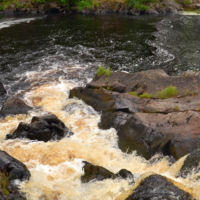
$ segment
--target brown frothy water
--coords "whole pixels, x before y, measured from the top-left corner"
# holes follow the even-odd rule
[[[175,181],[175,184],[184,189],[200,200],[200,185],[199,181],[195,181],[192,175],[185,179],[175,177],[185,158],[183,158],[170,167],[167,157],[156,163],[151,164],[134,152],[131,154],[127,154],[120,151],[117,146],[117,137],[115,129],[103,130],[98,129],[98,124],[100,117],[98,113],[78,99],[68,99],[68,91],[76,85],[67,82],[62,80],[35,87],[30,91],[25,93],[24,100],[32,106],[39,108],[28,115],[20,115],[13,117],[7,117],[0,121],[1,139],[1,149],[6,151],[12,156],[18,159],[26,165],[32,174],[29,182],[21,184],[21,190],[26,192],[28,200],[97,200],[103,199],[106,200],[115,200],[121,193],[137,185],[140,179],[137,180],[134,186],[130,185],[128,181],[119,179],[111,180],[110,179],[97,182],[93,182],[82,184],[80,178],[83,173],[82,167],[83,167],[82,161],[85,160],[93,164],[102,166],[115,173],[124,168],[132,172],[136,178],[141,175],[148,176],[144,174],[154,172],[166,176]],[[49,142],[45,143],[26,140],[3,140],[6,134],[11,133],[17,126],[19,122],[23,121],[29,123],[33,115],[40,115],[43,113],[53,113],[75,134],[69,138],[65,138],[59,141]]]

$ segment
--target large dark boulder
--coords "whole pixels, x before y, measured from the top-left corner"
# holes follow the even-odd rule
[[[73,134],[65,125],[62,121],[58,119],[55,115],[51,114],[52,115],[45,115],[40,117],[34,116],[30,124],[28,124],[21,122],[18,126],[16,130],[11,134],[7,134],[6,139],[26,138],[33,140],[43,141],[46,142],[52,140],[59,140],[63,138],[63,137],[70,136]]]
[[[119,138],[118,143],[121,150],[125,152],[131,152],[135,149],[138,154],[143,156],[148,159],[157,153],[172,156],[177,159],[199,148],[200,148],[200,120],[200,95],[199,91],[200,85],[200,73],[184,73],[178,76],[169,76],[162,70],[150,70],[142,72],[132,73],[115,72],[110,74],[110,76],[95,76],[92,82],[87,84],[85,88],[78,87],[71,90],[70,95],[71,98],[76,97],[81,99],[98,111],[102,113],[99,127],[103,129],[107,129],[112,127],[116,129]],[[175,97],[166,99],[158,99],[156,93],[171,85],[178,87],[178,93]],[[145,93],[153,94],[153,98],[141,98],[128,93],[132,91],[139,95]],[[112,86],[118,83],[123,86],[123,90],[116,89]]]
[[[129,171],[125,169],[121,169],[118,173],[114,174],[114,173],[101,166],[95,165],[92,164],[86,161],[83,161],[84,165],[83,167],[84,173],[85,174],[81,176],[81,180],[84,184],[85,183],[92,181],[100,181],[106,179],[112,179],[117,178],[128,179],[132,181],[133,184],[133,174]]]
[[[30,176],[30,173],[26,166],[22,163],[16,159],[12,157],[7,153],[3,151],[0,150],[0,199],[3,200],[24,200],[26,199],[25,196],[18,191],[18,188],[14,181],[15,180],[25,181],[29,180]]]
[[[4,116],[9,115],[26,114],[33,108],[29,106],[24,102],[24,101],[17,97],[15,97],[11,99],[4,103],[1,109],[0,114]]]
[[[136,188],[130,190],[127,197],[127,195],[122,196],[124,195],[123,194],[118,198],[116,200],[122,199],[129,200],[173,200],[177,199],[186,200],[194,200],[194,198],[187,192],[181,189],[173,183],[173,181],[168,179],[165,177],[160,175],[154,174],[153,174],[144,178],[139,184]]]
[[[178,174],[178,176],[180,176],[184,178],[188,175],[192,173],[198,173],[200,170],[200,149],[198,149],[194,151],[188,155],[187,156],[184,161],[184,162]]]

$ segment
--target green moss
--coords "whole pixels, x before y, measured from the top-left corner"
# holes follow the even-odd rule
[[[106,76],[110,76],[111,72],[110,68],[106,68],[103,66],[99,66],[97,72],[95,73],[99,76],[101,76],[105,74]]]
[[[143,94],[138,96],[141,98],[152,98],[154,96],[152,94],[144,93]]]
[[[161,99],[166,99],[172,97],[177,96],[178,92],[177,87],[171,86],[168,87],[163,90],[159,92],[158,92],[156,96]]]
[[[0,173],[0,188],[2,193],[6,196],[8,196],[10,192],[9,191],[7,187],[8,186],[8,182],[9,182],[8,178],[4,173]]]
[[[180,107],[176,106],[175,105],[174,110],[178,111],[180,109],[178,108]]]
[[[129,94],[136,96],[138,96],[138,94],[134,92],[129,92]]]
[[[139,95],[136,93],[132,91],[128,93],[135,96],[139,96],[141,98],[152,98],[154,96],[152,94],[144,93],[140,95]]]

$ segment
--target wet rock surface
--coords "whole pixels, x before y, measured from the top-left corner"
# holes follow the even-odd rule
[[[0,82],[0,105],[1,105],[6,101],[7,95],[6,96],[7,92],[2,82]]]
[[[185,178],[192,173],[198,173],[200,170],[200,149],[198,149],[194,151],[188,155],[184,161],[184,162],[179,172],[178,176],[180,176],[184,178]]]
[[[7,94],[6,93],[6,89],[5,89],[3,84],[0,82],[0,96]]]
[[[25,181],[29,180],[30,176],[30,172],[29,171],[23,163],[12,157],[7,153],[3,151],[0,150],[0,171],[1,169],[0,176],[0,199],[3,200],[25,200],[26,198],[23,194],[19,192],[19,188],[17,186],[13,181],[16,180]]]
[[[58,119],[55,115],[51,114],[52,115],[45,115],[40,117],[34,116],[30,124],[28,124],[21,122],[18,126],[16,130],[11,134],[7,134],[6,139],[26,138],[30,139],[31,140],[35,140],[42,141],[46,142],[52,140],[59,140],[63,138],[64,137],[68,137],[72,135],[73,133],[66,127],[62,121]]]
[[[11,99],[4,103],[1,109],[0,114],[3,116],[11,115],[24,114],[28,114],[29,111],[32,110],[32,107],[28,106],[24,101],[17,97],[15,97]]]
[[[81,180],[84,184],[85,183],[92,181],[101,181],[105,179],[110,179],[119,178],[132,180],[132,184],[133,182],[133,174],[129,171],[125,169],[121,169],[118,173],[115,174],[112,172],[103,167],[95,165],[92,164],[86,161],[83,161],[84,165],[83,167],[84,173],[84,174],[85,175],[81,176]]]
[[[12,157],[7,153],[3,151],[0,150],[0,168],[1,172],[3,172],[8,175],[9,179],[9,180],[13,180],[18,179],[22,181],[28,180],[30,176],[30,172],[28,170],[25,165],[16,159]]]
[[[177,199],[186,200],[194,200],[194,198],[187,192],[181,189],[176,186],[166,178],[160,175],[154,174],[147,177],[143,180],[141,182],[132,192],[132,194],[127,197],[126,200],[142,200],[146,199],[151,200],[162,200],[160,199],[173,200]]]
[[[70,91],[70,97],[76,97],[81,99],[98,111],[102,112],[101,121],[99,125],[101,129],[115,128],[119,137],[118,145],[121,150],[131,152],[135,149],[138,154],[143,156],[148,159],[157,153],[172,156],[177,159],[199,148],[200,148],[200,114],[199,110],[200,106],[199,96],[200,78],[200,73],[184,73],[178,76],[169,76],[162,70],[150,70],[145,72],[132,73],[114,72],[108,77],[104,75],[100,77],[96,76],[96,78],[84,88],[75,88]],[[178,93],[175,97],[166,99],[158,99],[156,93],[171,85],[178,88]],[[117,82],[126,87],[123,92],[118,92],[111,86]],[[129,94],[129,92],[134,92],[139,95],[140,94],[147,93],[152,94],[153,98],[142,98]]]

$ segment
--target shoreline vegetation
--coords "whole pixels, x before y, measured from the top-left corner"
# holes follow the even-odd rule
[[[191,11],[200,12],[200,4],[198,4],[198,0],[197,1],[191,0],[0,0],[0,14],[6,14],[4,15],[15,14],[38,14],[59,13],[76,12],[86,14],[97,14],[99,15],[109,13],[116,13],[134,15],[148,14],[171,13],[175,13],[178,11]]]

